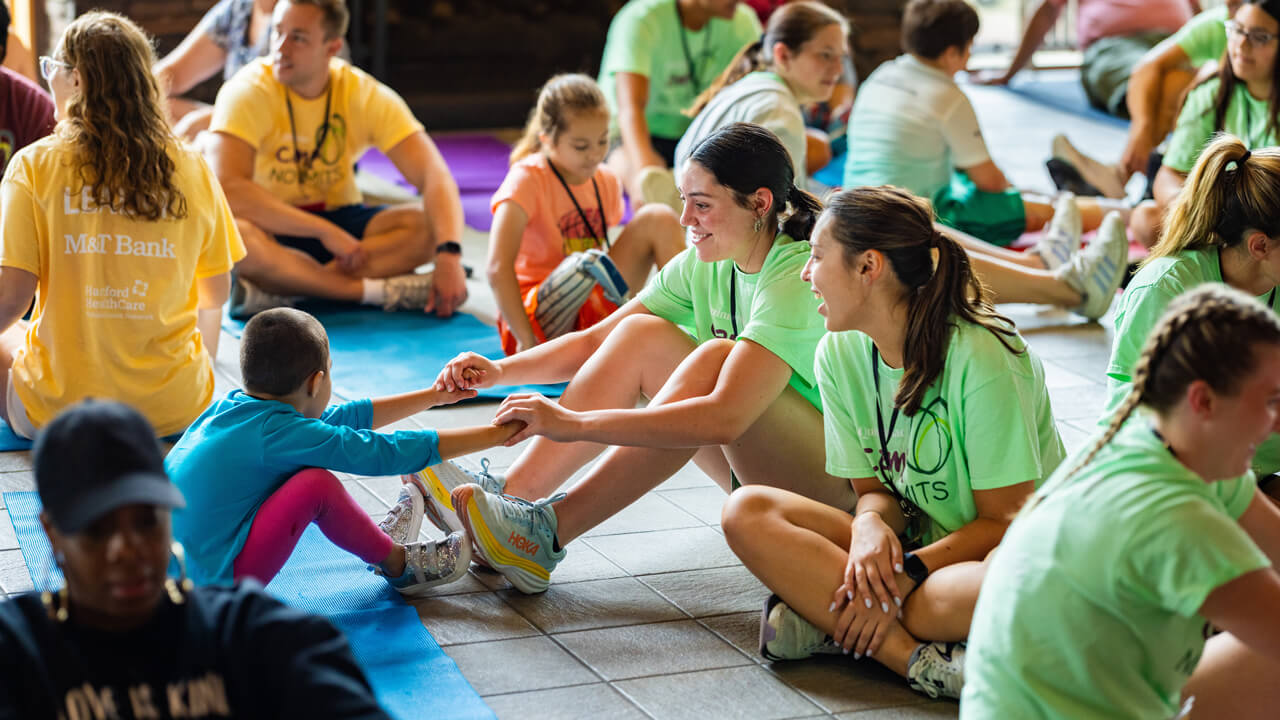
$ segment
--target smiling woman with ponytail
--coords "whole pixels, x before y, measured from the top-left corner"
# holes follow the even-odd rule
[[[731,497],[721,518],[729,544],[752,572],[776,594],[767,601],[761,629],[761,653],[770,660],[797,659],[819,652],[865,653],[909,680],[912,687],[929,695],[958,697],[963,679],[963,646],[987,555],[1000,542],[1012,514],[1061,461],[1064,451],[1054,423],[1041,365],[1009,322],[993,310],[962,246],[934,228],[930,204],[896,187],[864,187],[836,194],[818,219],[804,276],[821,300],[828,334],[819,345],[815,368],[823,402],[827,473],[849,479],[859,498],[853,515],[776,488],[748,487]]]
[[[1260,302],[1220,284],[1206,284],[1179,297],[1150,331],[1134,369],[1133,381],[1102,436],[1064,463],[1018,515],[989,566],[974,616],[961,718],[1100,718],[1165,720],[1191,708],[1193,718],[1273,718],[1280,695],[1280,624],[1275,623],[1275,608],[1280,605],[1280,577],[1272,565],[1280,556],[1280,511],[1258,490],[1249,468],[1254,451],[1280,420],[1280,319]],[[1208,640],[1212,627],[1224,631]]]

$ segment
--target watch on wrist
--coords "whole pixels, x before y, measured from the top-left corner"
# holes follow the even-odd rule
[[[920,558],[913,553],[906,553],[903,557],[903,571],[917,586],[923,582],[929,575],[930,571]]]
[[[459,242],[453,241],[447,241],[436,246],[435,251],[437,255],[441,253],[451,253],[457,255],[462,255],[462,248]]]

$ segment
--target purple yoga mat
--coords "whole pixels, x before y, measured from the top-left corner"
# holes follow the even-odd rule
[[[509,146],[489,135],[459,135],[436,138],[436,142],[460,190],[466,225],[475,229],[489,231],[492,219],[489,203],[508,171]],[[358,160],[360,168],[382,178],[393,182],[411,192],[417,189],[407,182],[391,161],[381,152],[374,147]]]

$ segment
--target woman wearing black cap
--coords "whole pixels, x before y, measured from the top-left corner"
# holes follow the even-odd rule
[[[101,717],[144,718],[266,717],[386,718],[342,635],[326,621],[290,609],[251,586],[233,589],[191,588],[188,582],[165,579],[172,545],[169,511],[185,502],[166,476],[152,428],[139,413],[121,404],[90,402],[71,408],[48,425],[34,447],[36,483],[44,509],[40,518],[67,583],[58,592],[30,593],[0,604],[0,719]]]

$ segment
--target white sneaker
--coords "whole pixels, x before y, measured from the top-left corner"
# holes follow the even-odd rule
[[[413,310],[422,311],[430,298],[433,282],[433,272],[421,273],[423,274],[411,273],[385,278],[383,307],[384,311]]]
[[[1030,250],[1039,255],[1048,270],[1053,271],[1065,264],[1079,251],[1081,243],[1082,227],[1081,215],[1073,193],[1063,193],[1055,203],[1053,217],[1041,238]]]
[[[1105,314],[1113,300],[1127,270],[1128,250],[1129,245],[1124,223],[1119,213],[1111,212],[1105,217],[1096,237],[1082,250],[1056,271],[1055,275],[1083,297],[1081,304],[1070,310],[1090,319],[1096,319]]]
[[[397,502],[377,526],[397,544],[403,545],[417,540],[421,527],[424,514],[424,499],[421,490],[414,483],[408,483],[401,486]]]
[[[1073,166],[1084,180],[1094,187],[1106,197],[1116,199],[1126,198],[1125,179],[1117,166],[1102,163],[1084,154],[1074,147],[1064,135],[1058,134],[1052,139],[1052,155],[1057,158]]]
[[[452,491],[462,485],[473,483],[480,485],[485,491],[501,495],[505,488],[505,476],[489,473],[489,459],[482,458],[480,473],[473,473],[463,469],[453,462],[448,460],[421,470],[411,475],[401,476],[404,482],[420,490],[425,499],[424,516],[439,529],[446,533],[463,530],[464,526],[459,518],[452,501]]]
[[[945,697],[959,699],[964,683],[963,667],[966,650],[964,643],[935,642],[918,646],[909,659],[907,678],[911,688],[934,698]]]
[[[641,169],[636,183],[642,203],[659,203],[667,205],[679,216],[683,210],[683,203],[680,198],[673,173],[670,169],[654,166],[649,166]]]
[[[468,571],[471,555],[471,545],[461,533],[454,533],[438,541],[406,543],[406,567],[403,574],[397,578],[387,577],[388,582],[403,596],[417,596],[434,587],[455,581]]]
[[[759,652],[765,659],[773,661],[805,659],[816,654],[844,654],[843,648],[834,642],[831,637],[799,615],[776,595],[770,595],[767,599],[762,613],[759,636]]]
[[[294,307],[295,303],[293,298],[274,294],[266,292],[249,281],[235,274],[231,286],[228,311],[230,316],[237,319],[247,319],[260,312],[270,309],[281,307]]]

